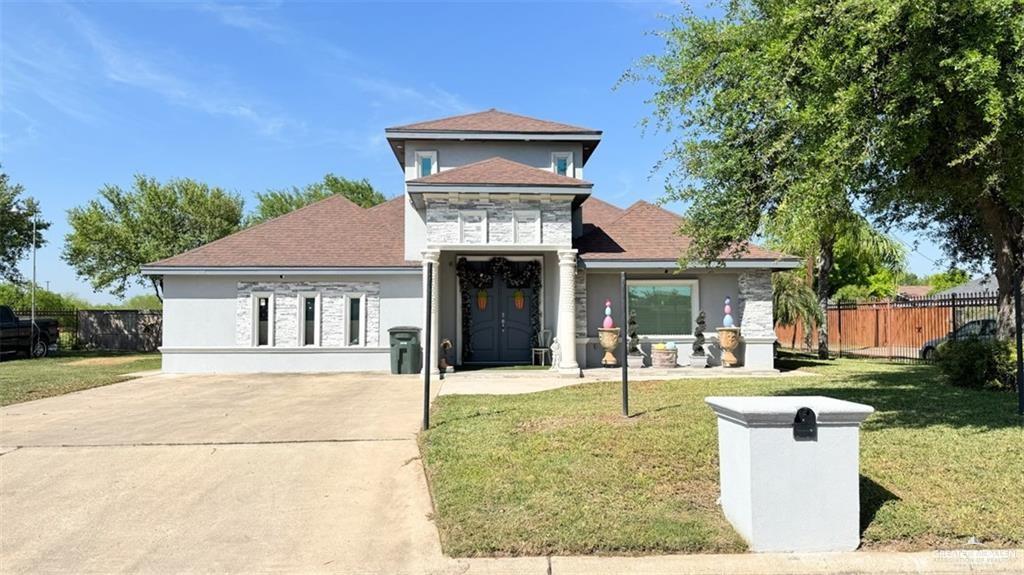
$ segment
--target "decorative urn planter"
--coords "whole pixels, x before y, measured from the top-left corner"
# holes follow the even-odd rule
[[[724,367],[736,367],[739,363],[735,353],[739,346],[740,340],[740,329],[736,327],[722,327],[717,329],[719,342],[722,352],[721,360]]]
[[[652,367],[657,368],[675,368],[677,365],[678,350],[674,348],[660,347],[652,348],[651,356],[652,360]]]
[[[708,357],[705,353],[701,355],[690,355],[690,366],[694,368],[706,368],[708,364]]]
[[[598,328],[599,342],[605,352],[601,362],[604,367],[613,367],[619,364],[614,354],[615,351],[619,345],[620,328]]]
[[[619,364],[614,353],[619,344],[620,328],[616,327],[612,318],[611,299],[605,301],[604,316],[602,327],[598,329],[599,342],[605,352],[601,362],[604,367],[613,367]]]

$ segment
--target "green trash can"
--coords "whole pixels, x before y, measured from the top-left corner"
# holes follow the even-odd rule
[[[420,343],[420,328],[411,326],[402,326],[389,328],[391,369],[391,374],[414,374],[421,372],[422,362],[422,351]]]

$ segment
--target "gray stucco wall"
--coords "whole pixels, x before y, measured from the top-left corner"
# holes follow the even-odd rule
[[[441,171],[496,157],[500,157],[541,169],[551,169],[551,154],[555,152],[572,151],[576,178],[583,179],[583,170],[581,166],[582,152],[582,145],[578,143],[542,141],[529,142],[475,141],[447,141],[443,140],[429,141],[406,141],[405,168],[406,179],[416,178],[415,167],[415,152],[420,151],[436,151],[438,166]]]
[[[250,290],[258,283],[257,291],[263,291],[268,283],[280,286],[275,292],[318,291],[325,285],[347,286],[339,292],[367,293],[367,342],[369,346],[387,346],[389,327],[422,324],[421,278],[418,273],[410,275],[303,276],[265,276],[165,276],[164,281],[164,310],[163,347],[240,347],[238,320],[240,289]],[[291,324],[293,317],[297,321],[297,310],[292,303],[284,304],[288,297],[277,297],[275,317],[282,345],[296,345],[297,337],[286,336],[283,330],[297,332],[297,325]],[[249,333],[246,327],[242,340],[249,341]],[[375,306],[377,310],[371,319],[370,309]],[[377,305],[370,302],[370,295],[378,300]],[[325,304],[324,314],[326,323],[327,308]],[[325,324],[325,333],[331,329]],[[323,345],[329,345],[326,337]]]
[[[730,271],[708,270],[699,272],[675,273],[649,273],[629,272],[629,279],[696,279],[698,283],[698,309],[705,311],[707,322],[706,337],[710,340],[716,339],[715,329],[722,326],[725,297],[732,297],[733,317],[741,327],[745,338],[774,337],[771,320],[771,283],[769,270],[758,270],[742,274]],[[588,338],[595,338],[604,317],[604,300],[612,299],[613,317],[617,325],[621,327],[622,302],[619,273],[606,273],[591,271],[587,273],[586,333]],[[599,365],[603,352],[595,341],[588,341],[585,352],[587,365],[591,367]],[[684,337],[676,340],[687,343],[692,342],[692,338]],[[740,280],[744,276],[743,290]]]

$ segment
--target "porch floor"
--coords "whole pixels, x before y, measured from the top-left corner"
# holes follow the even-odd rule
[[[616,381],[621,381],[621,368],[598,368],[583,369],[583,378],[551,371],[547,369],[480,369],[449,373],[439,382],[439,395],[512,395],[538,392],[586,383]],[[686,367],[670,369],[647,368],[629,371],[629,381],[656,381],[661,380],[751,377],[814,377],[814,374],[797,370],[785,371],[714,367],[702,369]]]

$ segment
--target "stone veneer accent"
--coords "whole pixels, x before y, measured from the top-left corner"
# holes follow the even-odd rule
[[[759,270],[741,273],[738,278],[738,315],[741,333],[744,337],[767,338],[775,338],[772,305],[772,287],[770,270]]]
[[[300,294],[319,293],[321,298],[321,347],[344,347],[345,322],[347,314],[345,295],[361,295],[366,298],[364,323],[366,347],[379,347],[380,285],[374,282],[347,282],[311,281],[307,282],[238,282],[238,291],[236,303],[236,343],[240,346],[252,346],[252,303],[251,296],[253,292],[274,294],[274,346],[293,347],[298,345],[299,326],[298,309]]]
[[[576,308],[576,316],[575,320],[576,332],[576,337],[587,337],[587,273],[583,270],[577,269],[575,278]]]
[[[571,245],[572,231],[571,200],[536,200],[530,199],[508,200],[491,198],[489,199],[469,200],[457,203],[446,200],[428,200],[426,212],[427,230],[427,243],[433,245],[475,244],[504,245],[524,244],[533,245]],[[486,237],[467,227],[467,237],[460,241],[460,225],[459,218],[461,210],[485,211],[487,224]],[[537,239],[535,227],[523,227],[517,234],[514,222],[514,214],[516,210],[539,212],[541,221],[541,237]]]

